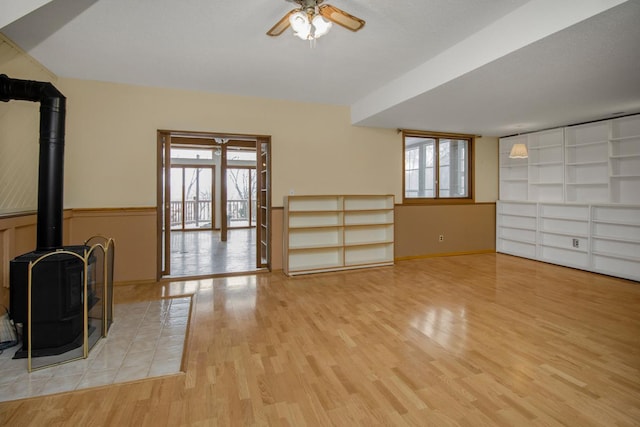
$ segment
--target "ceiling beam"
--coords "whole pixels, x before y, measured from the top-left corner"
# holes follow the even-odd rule
[[[442,85],[546,37],[623,3],[628,0],[532,0],[521,7],[506,15],[464,40],[376,90],[358,101],[351,106],[351,124],[366,126],[368,120],[385,111],[426,93]]]
[[[51,2],[53,0],[0,0],[0,29],[1,29],[44,5]]]

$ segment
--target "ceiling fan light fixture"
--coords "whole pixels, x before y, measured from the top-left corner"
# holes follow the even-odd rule
[[[324,18],[320,15],[315,15],[312,21],[312,24],[314,28],[314,38],[318,38],[328,33],[332,27],[332,23]]]
[[[267,31],[267,35],[274,37],[280,35],[289,27],[291,27],[295,35],[301,39],[310,41],[313,46],[316,39],[328,33],[335,23],[351,31],[358,31],[365,25],[365,21],[350,14],[336,7],[327,4],[323,4],[324,0],[286,0],[298,4],[298,8],[291,10],[280,19],[272,28]]]
[[[295,35],[301,39],[306,40],[309,38],[311,31],[311,25],[308,16],[302,10],[291,15],[289,19],[290,23]]]

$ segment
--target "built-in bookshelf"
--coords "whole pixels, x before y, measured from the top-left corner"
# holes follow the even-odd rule
[[[293,275],[386,265],[392,265],[394,261],[394,195],[337,195],[335,196],[286,196],[284,200],[283,255],[283,271],[288,275]]]
[[[609,202],[609,157],[608,152],[609,122],[605,121],[570,127],[566,129],[566,141],[565,145],[566,153],[565,177],[566,183],[566,202]]]
[[[497,201],[497,232],[496,247],[499,252],[610,275],[640,281],[640,206],[613,204],[574,204],[508,201]]]
[[[528,200],[562,201],[564,197],[564,180],[563,176],[564,164],[563,146],[564,138],[564,129],[554,129],[552,130],[535,133],[528,135],[528,149],[529,153],[528,166]]]
[[[640,116],[632,116],[613,120],[611,124],[610,153],[610,183],[611,201],[618,203],[631,204],[640,204]]]
[[[640,115],[635,115],[500,139],[500,200],[497,206],[497,251],[510,254],[640,281]],[[509,153],[514,143],[525,143],[529,153],[528,159],[509,159]]]
[[[509,155],[512,146],[517,143],[527,144],[527,136],[515,136],[501,139],[499,144],[500,186],[500,200],[528,200],[528,159],[511,159]]]

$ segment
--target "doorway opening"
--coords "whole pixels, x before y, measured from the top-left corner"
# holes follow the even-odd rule
[[[270,269],[270,136],[265,136],[158,130],[158,280],[163,277],[193,277],[235,274]]]

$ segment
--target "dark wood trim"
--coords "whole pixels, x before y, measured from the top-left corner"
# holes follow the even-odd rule
[[[402,193],[401,195],[403,204],[412,205],[444,205],[475,204],[475,198],[476,182],[474,174],[475,168],[476,135],[422,131],[416,130],[401,130],[402,138]],[[434,152],[435,154],[434,171],[439,171],[439,165],[438,146],[440,139],[451,138],[467,140],[469,145],[468,156],[469,193],[469,197],[459,198],[439,198],[439,172],[438,177],[434,190],[435,198],[409,198],[405,197],[406,192],[405,151],[405,141],[407,136],[412,137],[420,137],[436,139]]]

